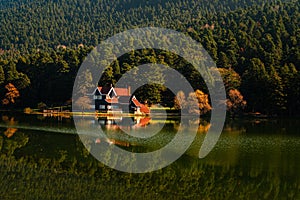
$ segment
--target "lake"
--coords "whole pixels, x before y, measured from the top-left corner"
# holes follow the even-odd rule
[[[140,117],[132,118],[82,117],[83,125],[100,128],[105,135],[95,134],[77,135],[72,118],[58,117],[2,112],[0,119],[0,171],[0,199],[300,199],[300,119],[245,119],[227,120],[222,133],[216,145],[208,155],[202,159],[198,158],[199,151],[207,131],[211,125],[208,121],[196,119],[186,122],[175,117],[163,119],[158,116],[144,118]],[[103,164],[93,157],[90,152],[98,152],[101,144],[107,145],[110,149],[115,145],[128,152],[145,153],[154,151],[163,147],[174,138],[178,130],[182,128],[179,124],[184,124],[183,131],[188,134],[191,124],[198,126],[196,137],[190,147],[178,160],[166,167],[147,173],[128,173],[115,170]],[[124,132],[129,131],[137,136],[150,134],[151,130],[158,133],[147,138],[129,136]],[[108,159],[112,159],[112,155],[106,155]]]

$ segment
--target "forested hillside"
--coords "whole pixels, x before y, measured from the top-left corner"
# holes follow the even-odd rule
[[[35,106],[40,102],[44,102],[49,105],[60,105],[71,99],[72,87],[76,73],[81,63],[92,47],[97,45],[101,41],[117,33],[131,28],[152,26],[169,28],[189,34],[194,39],[201,42],[216,62],[224,78],[227,92],[231,89],[236,89],[240,91],[247,102],[247,111],[256,111],[269,114],[297,114],[300,110],[300,54],[299,1],[265,1],[243,0],[216,0],[212,1],[184,0],[154,0],[150,1],[140,0],[111,1],[107,0],[51,0],[22,0],[18,1],[8,0],[0,0],[0,93],[4,107],[16,107]],[[192,83],[194,88],[205,91],[205,87],[201,81],[193,76],[186,63],[182,61],[175,55],[154,50],[136,52],[135,56],[146,57],[145,61],[170,64],[177,63],[175,68],[185,74]],[[129,59],[122,57],[111,66],[111,73],[107,73],[105,81],[115,83],[122,73],[141,63],[134,58]],[[153,103],[168,103],[174,96],[161,87],[150,90],[142,98]],[[12,84],[16,90],[12,89]]]
[[[40,48],[47,47],[55,47],[60,44],[70,46],[75,46],[81,43],[95,46],[100,41],[116,33],[139,26],[156,26],[169,28],[184,31],[191,25],[198,26],[197,30],[203,25],[207,23],[213,23],[216,19],[216,13],[225,12],[250,5],[262,4],[262,0],[257,1],[253,0],[228,0],[224,1],[218,0],[213,1],[207,0],[198,1],[198,0],[187,1],[181,0],[76,0],[39,0],[35,1],[31,0],[21,0],[17,1],[7,0],[1,0],[0,30],[4,33],[0,35],[1,48],[5,49],[9,49],[13,47],[21,48],[36,47]]]

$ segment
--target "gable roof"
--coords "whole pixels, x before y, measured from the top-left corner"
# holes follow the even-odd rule
[[[105,86],[101,87],[98,87],[98,91],[102,94],[109,94],[110,91],[112,87],[110,86]]]
[[[128,88],[115,88],[111,86],[101,86],[97,87],[97,88],[94,93],[94,95],[97,90],[101,93],[99,94],[107,95],[111,93],[113,91],[116,96],[130,96],[130,89]]]
[[[133,100],[132,101],[136,107],[141,107],[142,105],[135,97],[131,99]]]
[[[150,113],[150,109],[145,105],[141,103],[137,100],[135,96],[132,97],[132,102],[133,102],[135,106],[140,108],[140,111],[147,114]]]

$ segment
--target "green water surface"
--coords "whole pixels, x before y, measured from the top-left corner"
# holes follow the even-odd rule
[[[2,113],[0,119],[0,172],[0,199],[300,199],[300,119],[249,119],[227,120],[220,138],[213,150],[203,159],[198,158],[199,150],[210,124],[204,120],[188,122],[200,125],[195,139],[190,148],[174,163],[162,169],[148,173],[136,174],[117,171],[106,166],[93,157],[88,151],[97,147],[98,143],[105,142],[109,144],[113,143],[128,151],[149,152],[161,148],[173,139],[181,122],[176,117],[168,119],[165,124],[163,119],[156,117],[142,121],[138,118],[122,125],[120,119],[113,120],[89,118],[83,122],[99,126],[105,133],[109,141],[105,140],[102,135],[87,135],[83,142],[78,136],[72,119],[52,117],[44,117],[40,115],[30,115]],[[137,133],[152,130],[162,130],[148,140],[130,137],[115,124],[116,122],[125,129]],[[188,125],[184,125],[188,133]],[[89,149],[85,148],[84,143]]]

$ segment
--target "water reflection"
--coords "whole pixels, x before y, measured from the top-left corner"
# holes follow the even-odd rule
[[[8,138],[12,137],[18,129],[13,127],[10,127],[15,125],[17,124],[17,120],[16,122],[14,117],[10,117],[6,115],[3,115],[2,117],[2,121],[4,122],[7,127],[8,128],[4,131],[4,135]]]
[[[116,117],[112,117],[106,116],[108,117],[100,117],[97,119],[99,124],[104,128],[104,127],[107,129],[115,129],[120,128],[120,127],[129,129],[133,128],[144,127],[148,125],[149,125],[151,118],[149,117],[144,117],[140,116],[134,117],[120,117],[122,116]]]
[[[17,134],[18,129],[13,127],[14,126],[18,123],[15,119],[14,117],[6,116],[8,115],[3,115],[1,118],[4,123],[5,123],[6,127],[7,128],[2,128],[1,127],[0,132],[2,132],[5,137],[4,138],[1,134],[0,137],[0,149],[1,153],[5,154],[5,155],[9,156],[13,155],[16,149],[24,147],[27,143],[29,139],[28,136],[21,132],[18,132]]]
[[[211,124],[203,120],[195,119],[182,119],[181,121],[177,118],[160,119],[159,117],[154,118],[138,116],[140,117],[101,117],[94,119],[87,117],[79,119],[77,123],[80,128],[84,130],[85,136],[81,135],[84,141],[84,144],[88,144],[89,147],[92,139],[97,144],[104,142],[111,144],[116,144],[120,146],[142,146],[151,149],[158,149],[169,143],[179,131],[189,136],[193,131],[197,131],[192,127],[198,127],[198,133],[201,134],[205,134],[208,130]]]
[[[213,151],[204,159],[197,159],[198,151],[210,123],[202,120],[188,120],[181,122],[176,118],[169,119],[165,122],[157,118],[147,119],[130,119],[129,124],[124,122],[129,119],[105,119],[91,118],[83,120],[87,126],[102,128],[109,139],[104,141],[100,134],[85,135],[91,148],[97,148],[100,142],[109,145],[115,144],[129,150],[136,148],[146,151],[164,144],[174,135],[182,122],[187,135],[191,124],[198,124],[199,128],[194,143],[184,156],[168,167],[152,173],[135,175],[118,172],[104,166],[91,156],[77,135],[54,133],[51,129],[58,129],[69,128],[71,124],[58,122],[55,118],[48,118],[38,121],[35,116],[24,118],[18,116],[4,115],[1,118],[0,139],[0,179],[2,183],[0,198],[4,199],[2,194],[23,194],[40,200],[44,196],[58,195],[63,193],[71,196],[75,199],[88,197],[90,190],[105,191],[100,194],[108,199],[125,198],[134,198],[138,194],[144,196],[162,198],[199,199],[203,198],[207,199],[224,198],[232,199],[239,198],[246,199],[263,197],[267,199],[286,198],[299,199],[300,173],[299,175],[300,155],[299,121],[295,120],[290,122],[282,121],[262,121],[258,124],[255,120],[227,121],[220,139]],[[123,132],[121,128],[114,128],[117,123],[124,129],[143,131],[158,126],[163,128],[159,134],[147,141],[143,139],[135,139]],[[44,127],[43,131],[33,130],[33,126]],[[116,189],[122,192],[122,197],[115,193]],[[94,200],[98,196],[90,196]]]

